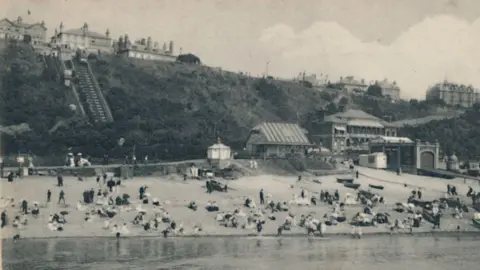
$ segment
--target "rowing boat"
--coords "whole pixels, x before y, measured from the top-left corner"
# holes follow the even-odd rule
[[[378,185],[369,184],[369,187],[375,189],[383,190],[384,188],[384,186]]]
[[[359,188],[361,184],[355,183],[344,183],[344,186],[348,188],[357,189]]]

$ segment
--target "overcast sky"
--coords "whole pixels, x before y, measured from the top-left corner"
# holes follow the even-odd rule
[[[104,33],[108,27],[113,37],[127,33],[133,39],[150,36],[161,43],[174,39],[176,49],[182,47],[183,51],[197,54],[205,64],[235,71],[249,71],[253,74],[265,73],[266,61],[270,62],[269,73],[274,76],[291,78],[304,69],[307,73],[328,74],[332,82],[342,76],[352,75],[369,81],[387,78],[396,81],[402,89],[402,97],[423,98],[428,86],[445,79],[480,87],[480,18],[480,1],[476,0],[265,0],[40,0],[0,0],[0,16],[12,19],[21,16],[27,21],[45,21],[50,33],[63,21],[66,29],[80,28],[86,21],[92,31]],[[27,15],[29,9],[32,15]]]

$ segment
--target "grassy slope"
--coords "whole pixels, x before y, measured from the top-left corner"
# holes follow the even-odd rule
[[[102,87],[117,122],[134,122],[151,127],[150,133],[160,135],[167,133],[185,139],[197,138],[204,142],[212,142],[215,137],[215,128],[222,139],[236,147],[240,147],[253,126],[265,121],[296,121],[297,113],[301,116],[312,110],[318,109],[325,104],[319,91],[293,83],[253,78],[234,73],[216,70],[209,67],[176,63],[168,63],[137,60],[128,60],[112,57],[107,57],[90,63]],[[145,141],[145,145],[152,142]]]

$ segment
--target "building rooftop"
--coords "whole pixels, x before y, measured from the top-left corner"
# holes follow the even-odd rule
[[[375,82],[377,85],[383,88],[392,89],[400,90],[400,89],[397,84],[396,81],[390,82],[386,79],[383,79],[385,80]]]
[[[255,138],[255,144],[269,144],[292,145],[312,145],[308,139],[304,130],[300,126],[296,124],[286,123],[279,123],[267,122],[256,126],[252,129],[251,136],[252,132],[260,135]]]
[[[379,118],[369,114],[363,111],[354,109],[350,109],[344,112],[341,112],[327,116],[324,119],[325,122],[329,122],[346,124],[351,125],[360,125],[360,122],[364,122],[365,126],[380,127],[398,127],[397,123],[390,123],[383,120]],[[357,121],[362,120],[364,121]]]
[[[86,36],[99,39],[110,39],[110,38],[106,36],[106,35],[91,31],[88,30],[86,31],[81,28],[77,28],[79,29],[72,29],[59,33],[58,35],[66,34],[80,36]]]
[[[406,137],[398,137],[382,136],[378,136],[377,138],[370,140],[370,143],[404,143],[409,144],[414,142],[410,139]]]
[[[358,80],[356,79],[352,76],[348,76],[346,77],[341,77],[339,81],[335,82],[338,84],[347,84],[352,85],[367,86],[367,85],[364,80]]]
[[[0,22],[0,23],[5,22],[6,22],[12,26],[15,27],[19,28],[23,28],[27,29],[31,28],[35,26],[39,26],[46,30],[45,24],[42,20],[42,22],[28,23],[23,22],[23,21],[20,16],[16,21],[12,21],[6,18],[1,19]]]

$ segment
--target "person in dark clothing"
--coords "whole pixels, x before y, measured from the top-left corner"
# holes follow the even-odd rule
[[[457,187],[453,186],[451,188],[451,195],[457,196],[458,194],[457,193],[456,188]]]
[[[447,194],[450,195],[451,195],[451,188],[450,184],[447,184]]]
[[[417,193],[418,199],[421,200],[422,198],[422,193],[420,189],[419,189]]]
[[[57,177],[57,186],[62,187],[63,187],[63,177],[60,173]]]
[[[336,201],[340,200],[340,198],[339,191],[337,190],[335,190],[334,195],[334,197]]]
[[[440,229],[440,221],[441,217],[440,213],[437,213],[434,218],[435,218],[435,222],[433,228],[433,229],[437,228]]]
[[[8,182],[13,182],[14,178],[14,176],[13,172],[10,172],[7,178],[8,180]]]
[[[28,213],[28,202],[25,200],[23,200],[21,204],[21,208],[23,213],[26,214]]]
[[[97,176],[96,181],[98,186],[100,183],[100,176]]]
[[[357,180],[359,177],[359,173],[360,172],[356,171],[356,176]]]
[[[302,187],[301,193],[302,194],[300,194],[302,199],[306,198],[305,197],[305,191]]]
[[[103,177],[103,184],[105,185],[107,182],[107,174],[104,174]]]
[[[50,189],[48,189],[47,192],[47,203],[51,202],[51,194],[52,194]]]
[[[473,195],[471,194],[475,193],[473,191],[473,189],[470,185],[468,188],[469,188],[467,193],[466,196],[469,197]]]
[[[263,189],[261,189],[259,194],[260,200],[260,204],[264,205],[263,204],[265,203],[264,198],[264,194]]]
[[[1,216],[1,228],[5,227],[7,224],[7,216],[5,211],[6,210],[2,211]]]
[[[65,194],[63,190],[61,190],[59,194],[59,198],[58,203],[59,205],[61,201],[65,204]]]
[[[147,189],[143,186],[142,185],[139,189],[139,198],[142,200],[144,196],[144,194],[146,190]]]
[[[302,180],[302,176],[300,174],[298,177],[298,182],[300,182]]]

